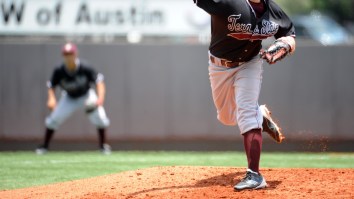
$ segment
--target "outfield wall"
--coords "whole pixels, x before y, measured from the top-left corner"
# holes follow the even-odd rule
[[[212,139],[240,139],[238,127],[226,127],[217,122],[215,109],[212,102],[207,67],[207,45],[132,45],[80,44],[80,56],[94,65],[105,77],[107,86],[106,111],[111,120],[109,131],[109,139],[117,140]],[[299,46],[295,54],[279,64],[265,67],[260,103],[266,103],[272,110],[275,117],[281,124],[288,138],[301,139],[313,138],[320,139],[354,139],[353,105],[354,97],[354,66],[354,46],[330,47],[311,46],[303,47]],[[45,117],[49,113],[46,107],[46,82],[56,64],[60,63],[60,44],[0,44],[0,136],[1,140],[16,139],[25,140],[41,139],[43,135]],[[60,140],[83,139],[96,139],[95,127],[91,125],[83,112],[76,112],[59,130],[55,137]]]

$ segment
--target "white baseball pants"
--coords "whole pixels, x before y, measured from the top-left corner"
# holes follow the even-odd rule
[[[240,129],[241,134],[248,132],[250,130],[258,128],[262,128],[263,117],[258,105],[258,101],[261,88],[263,68],[263,60],[256,56],[255,58],[235,68],[227,68],[223,66],[217,66],[209,61],[209,75],[211,86],[213,100],[217,111],[217,117],[219,121],[225,125],[229,125],[231,126],[238,125]]]
[[[97,96],[94,90],[90,89],[87,94],[81,97],[77,98],[72,98],[67,95],[66,92],[62,92],[61,97],[56,107],[50,115],[46,118],[45,123],[47,128],[55,130],[69,117],[73,114],[72,113],[79,109],[85,110],[91,108],[90,105],[94,104],[97,100]],[[99,128],[105,128],[109,126],[110,122],[104,110],[103,106],[98,106],[94,111],[87,113],[89,118],[90,122]]]

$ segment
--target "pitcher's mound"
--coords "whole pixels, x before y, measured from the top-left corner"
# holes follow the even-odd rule
[[[173,166],[171,167],[156,167],[132,171],[86,179],[35,187],[0,192],[0,198],[22,198],[72,198],[93,199],[138,198],[175,199],[185,198],[200,199],[204,198],[208,199],[217,198],[270,198],[274,199],[279,198],[303,199],[310,198],[336,198],[341,199],[350,198],[354,198],[354,169],[262,169],[261,172],[267,181],[269,187],[259,190],[249,190],[238,192],[233,191],[233,185],[245,176],[245,168],[215,167],[209,167]]]

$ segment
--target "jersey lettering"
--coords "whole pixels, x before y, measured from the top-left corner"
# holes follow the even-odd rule
[[[237,15],[230,15],[228,18],[228,22],[231,22],[228,25],[228,29],[231,31],[247,33],[251,32],[251,24],[249,24],[237,23],[237,20],[241,18],[241,14]]]
[[[86,76],[76,76],[75,79],[72,80],[62,79],[60,83],[62,88],[68,92],[73,92],[81,88],[85,87],[86,83],[87,85],[88,80]]]
[[[253,34],[259,34],[260,30],[259,32],[259,29],[257,24],[253,32]]]
[[[279,25],[274,22],[262,19],[261,27],[260,30],[258,24],[255,27],[253,31],[252,29],[252,25],[250,24],[240,23],[237,21],[241,18],[241,14],[237,15],[230,15],[228,18],[229,25],[227,26],[229,31],[235,32],[236,33],[231,33],[227,35],[240,40],[261,40],[275,35],[279,29]]]
[[[261,34],[263,35],[267,35],[272,36],[276,34],[279,28],[279,25],[273,22],[265,20],[262,21],[262,25]]]

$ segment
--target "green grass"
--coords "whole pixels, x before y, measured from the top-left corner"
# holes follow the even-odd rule
[[[131,152],[115,152],[107,157],[96,152],[51,152],[40,157],[32,152],[4,152],[0,153],[0,190],[20,188],[85,178],[132,170],[157,166],[187,165],[194,166],[219,166],[242,167],[246,167],[246,159],[244,153],[237,152],[150,152],[129,151]],[[354,153],[262,153],[261,167],[282,168],[354,168]]]

